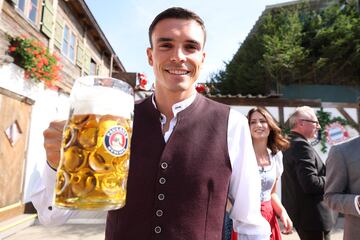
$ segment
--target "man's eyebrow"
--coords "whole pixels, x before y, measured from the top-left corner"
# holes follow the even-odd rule
[[[195,40],[187,40],[186,42],[190,43],[201,46],[200,42],[199,42]]]
[[[157,43],[166,42],[170,42],[174,40],[175,39],[170,38],[162,37],[160,39],[159,37],[156,41]],[[186,40],[187,43],[189,43],[201,46],[200,42],[199,42],[195,40]]]
[[[156,40],[157,43],[164,42],[169,42],[174,40],[171,38],[162,37]]]

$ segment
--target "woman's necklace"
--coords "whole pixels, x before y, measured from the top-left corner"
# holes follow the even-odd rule
[[[257,163],[258,165],[261,169],[260,171],[262,172],[266,171],[263,169],[267,166],[270,166],[271,164],[269,156],[269,155],[266,151],[266,154],[261,154],[261,155],[256,154]]]

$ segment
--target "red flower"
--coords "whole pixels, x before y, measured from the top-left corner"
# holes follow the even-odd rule
[[[48,59],[46,58],[42,58],[41,60],[43,64],[48,65]]]
[[[144,73],[137,73],[138,83],[139,81],[139,86],[141,89],[145,89],[145,87],[147,83],[148,82]]]
[[[41,62],[39,62],[35,65],[39,68],[42,68],[43,67],[43,63]]]
[[[49,89],[57,91],[59,88],[59,87],[52,85],[48,85],[48,87]]]
[[[141,79],[140,84],[141,86],[145,86],[147,84],[147,80],[145,79]]]
[[[59,62],[60,60],[61,62],[61,58],[55,53],[54,52],[53,56],[55,59],[55,60]]]
[[[31,74],[29,72],[25,71],[24,73],[24,77],[25,79],[29,79]]]
[[[195,88],[197,92],[202,93],[206,92],[205,91],[205,86],[202,84],[197,84]]]
[[[55,54],[51,54],[46,46],[41,42],[31,38],[25,36],[19,37],[12,37],[8,35],[7,36],[10,44],[8,53],[13,57],[18,60],[16,63],[25,70],[25,78],[33,80],[36,82],[44,82],[46,86],[53,85],[54,82],[60,80],[59,71],[62,67],[58,63],[60,59]]]

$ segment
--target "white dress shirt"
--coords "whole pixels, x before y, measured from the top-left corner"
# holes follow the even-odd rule
[[[234,205],[230,212],[230,216],[233,220],[233,226],[238,235],[239,240],[251,239],[252,240],[268,240],[270,235],[270,228],[269,224],[262,216],[260,210],[260,202],[261,182],[250,133],[246,117],[240,113],[231,109],[230,111],[228,125],[228,148],[232,169],[229,192],[229,197]],[[38,181],[31,197],[33,203],[39,214],[39,219],[42,224],[51,225],[59,225],[64,223],[71,217],[79,213],[79,211],[60,209],[52,206],[53,196],[56,174],[50,167],[46,167],[43,174],[42,178]],[[178,113],[186,108],[195,100],[196,93],[189,98],[181,102],[174,104],[172,108],[174,117],[170,122],[169,129],[164,135],[165,142],[168,140],[176,124]],[[164,115],[161,115],[160,123],[164,126],[166,119]],[[153,102],[156,108],[156,105],[153,96]]]

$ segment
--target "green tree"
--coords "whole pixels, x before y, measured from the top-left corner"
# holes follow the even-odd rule
[[[254,34],[243,43],[242,46],[229,63],[226,63],[225,71],[220,71],[211,78],[211,83],[218,87],[218,90],[223,94],[264,94],[269,91],[269,87],[264,80],[264,70],[260,64],[258,60],[261,56],[263,52],[263,47],[259,38],[258,39],[259,34]]]
[[[307,26],[311,26],[307,30],[303,41],[310,51],[308,62],[312,69],[304,69],[303,72],[310,72],[315,73],[312,78],[308,78],[308,82],[313,82],[323,84],[340,84],[353,85],[359,83],[359,41],[360,37],[359,32],[359,15],[356,2],[353,1],[348,4],[344,5],[337,4],[330,6],[319,13],[308,18]]]
[[[299,14],[297,9],[280,9],[275,12],[268,13],[264,18],[262,26],[262,43],[265,50],[260,61],[267,74],[267,78],[270,82],[275,83],[276,88],[276,92],[279,92],[279,84],[286,84],[292,81],[296,74],[296,66],[305,59],[307,52],[301,45],[302,37],[302,25],[299,18]]]
[[[252,31],[241,45],[231,61],[226,63],[225,70],[220,71],[211,78],[211,82],[218,87],[218,91],[223,94],[267,94],[278,90],[278,85],[299,84],[327,84],[360,85],[360,19],[358,6],[356,0],[349,0],[345,3],[333,4],[321,10],[314,10],[309,3],[289,6],[281,9],[273,9],[260,18]]]

